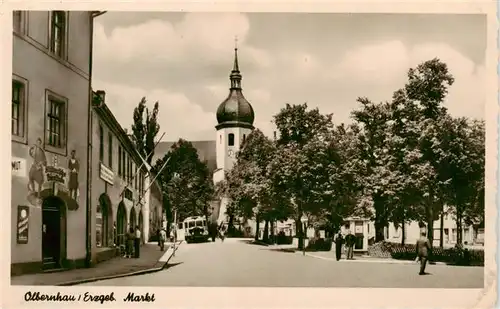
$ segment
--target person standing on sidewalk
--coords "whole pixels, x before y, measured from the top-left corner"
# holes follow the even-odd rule
[[[130,226],[129,233],[126,234],[126,252],[125,257],[127,258],[131,258],[134,247],[134,229],[131,227]]]
[[[335,236],[334,240],[336,251],[336,259],[338,262],[341,258],[342,249],[342,245],[344,241],[341,231],[340,230],[336,236]]]
[[[165,229],[162,228],[159,232],[159,239],[160,247],[161,251],[164,251],[164,245],[167,237],[167,233],[166,233]]]
[[[352,260],[353,258],[353,248],[355,244],[356,237],[352,234],[350,230],[349,231],[347,236],[346,234],[345,241],[347,252],[347,260]]]
[[[135,236],[134,243],[134,256],[135,258],[139,258],[140,256],[140,250],[141,236],[141,232],[139,226],[136,226]]]
[[[417,256],[416,261],[420,260],[420,270],[419,275],[424,275],[425,273],[425,269],[428,258],[429,251],[431,247],[430,243],[427,237],[425,232],[421,232],[421,237],[417,240],[416,245],[416,250]]]

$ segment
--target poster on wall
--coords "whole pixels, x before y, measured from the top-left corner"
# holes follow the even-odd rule
[[[27,206],[18,206],[17,219],[17,243],[20,244],[26,244],[28,243],[29,221],[29,207]]]

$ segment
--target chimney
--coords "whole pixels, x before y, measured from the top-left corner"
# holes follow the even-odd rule
[[[96,93],[100,99],[102,103],[105,103],[105,98],[106,92],[103,90],[97,90]]]

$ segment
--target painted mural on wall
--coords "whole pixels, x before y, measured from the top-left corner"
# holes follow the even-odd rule
[[[60,164],[59,160],[66,158],[53,154],[49,154],[52,158],[48,158],[42,146],[42,140],[38,138],[36,144],[31,147],[29,151],[30,156],[33,160],[30,169],[29,174],[28,189],[29,193],[27,199],[34,206],[41,207],[43,199],[52,196],[57,196],[63,200],[69,210],[77,210],[79,207],[79,178],[80,162],[76,155],[76,151],[72,150],[67,165]]]

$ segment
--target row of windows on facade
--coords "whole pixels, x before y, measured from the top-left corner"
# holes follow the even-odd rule
[[[144,176],[143,172],[139,170],[137,165],[133,162],[131,158],[127,153],[122,146],[118,146],[118,176],[125,180],[129,184],[134,184],[134,188],[139,191],[140,195],[142,195],[144,191]],[[103,126],[99,124],[99,158],[100,162],[104,164],[104,148],[105,150],[104,135],[105,137]],[[107,146],[108,150],[108,157],[107,159],[108,163],[108,167],[113,170],[113,136],[111,132],[108,132],[108,142]]]
[[[45,145],[57,148],[63,148],[66,144],[66,108],[67,104],[66,99],[47,90],[46,100],[45,131]],[[25,132],[27,128],[26,124],[27,96],[27,81],[21,81],[18,79],[13,79],[12,84],[11,117],[11,131],[13,136],[20,138],[26,137],[27,132]]]
[[[67,37],[67,23],[68,13],[64,11],[50,11],[50,17],[49,30],[50,36],[49,49],[52,54],[63,59],[66,55],[65,52],[67,45],[68,40]],[[25,19],[27,18],[27,11],[13,11],[13,28],[15,33],[21,34],[25,31],[24,27],[25,23]]]
[[[47,97],[45,124],[46,131],[45,138],[45,145],[57,148],[63,148],[66,144],[66,125],[67,121],[66,108],[67,102],[53,94],[49,94]],[[12,80],[12,102],[11,125],[12,135],[21,138],[26,136],[25,127],[27,100],[26,99],[27,84],[18,80]],[[141,170],[138,174],[138,169],[127,154],[123,148],[119,145],[118,158],[118,175],[124,179],[127,183],[131,183],[134,177],[134,188],[142,194],[144,190],[144,176]],[[113,166],[113,137],[110,132],[108,135],[108,165],[112,170]],[[100,161],[104,163],[104,134],[102,126],[100,126],[100,142],[99,155]],[[135,168],[135,174],[132,172]]]
[[[233,133],[229,133],[228,136],[228,146],[234,146],[235,139],[234,139],[235,137]],[[244,134],[243,137],[243,142],[245,142],[246,138],[246,134]],[[220,135],[220,142],[222,145],[222,135]]]

